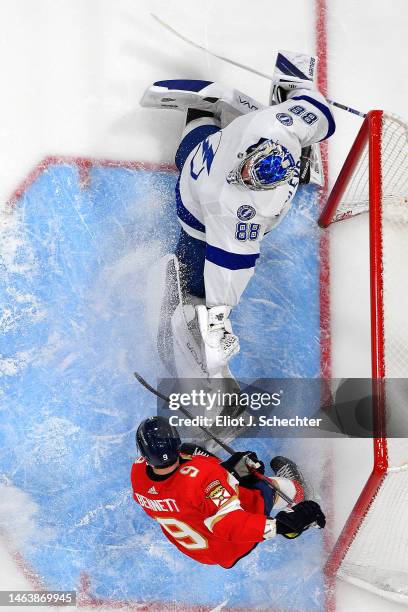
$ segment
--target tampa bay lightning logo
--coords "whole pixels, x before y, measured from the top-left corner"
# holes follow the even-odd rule
[[[293,123],[293,118],[289,115],[285,113],[277,113],[276,116],[277,118],[283,125],[288,126],[292,125]]]
[[[252,219],[256,214],[256,209],[253,207],[249,205],[243,205],[238,208],[237,213],[237,218],[243,221],[248,221]]]
[[[220,144],[223,132],[219,131],[204,140],[197,149],[190,163],[190,176],[196,181],[205,168],[209,176],[211,167]]]

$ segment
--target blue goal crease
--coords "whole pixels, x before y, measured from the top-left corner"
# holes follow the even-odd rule
[[[91,596],[112,600],[180,602],[186,604],[215,605],[228,600],[228,606],[257,607],[270,600],[272,609],[319,610],[324,609],[323,554],[322,536],[316,530],[290,543],[282,539],[263,544],[231,570],[197,564],[179,553],[133,501],[130,492],[129,471],[135,456],[134,435],[138,421],[156,412],[155,400],[133,380],[132,372],[139,368],[149,381],[157,379],[157,361],[145,331],[145,306],[143,296],[151,265],[174,246],[178,232],[174,197],[175,177],[173,172],[109,167],[92,167],[89,188],[81,189],[77,167],[68,164],[51,166],[34,182],[17,202],[11,236],[15,252],[0,263],[3,345],[1,362],[3,407],[0,413],[0,485],[7,482],[9,495],[15,495],[16,513],[7,526],[24,525],[26,537],[21,552],[50,589],[76,589],[84,572],[89,575]],[[255,274],[242,301],[233,314],[233,323],[243,347],[231,366],[238,378],[318,377],[320,364],[319,325],[319,238],[315,222],[316,194],[312,188],[300,190],[290,213],[278,228],[265,239]],[[260,440],[237,442],[243,449],[250,444],[265,460],[285,450],[285,441]]]

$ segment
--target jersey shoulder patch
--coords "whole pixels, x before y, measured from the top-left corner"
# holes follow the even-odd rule
[[[216,479],[208,484],[205,490],[205,497],[213,502],[218,509],[228,502],[231,501],[232,495],[218,479]]]

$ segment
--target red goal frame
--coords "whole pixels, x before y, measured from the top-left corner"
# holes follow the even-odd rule
[[[331,223],[355,168],[368,146],[369,200],[370,301],[371,309],[371,357],[373,412],[373,443],[374,459],[372,472],[357,501],[342,531],[326,564],[325,571],[330,576],[335,575],[358,531],[385,477],[388,467],[387,441],[385,427],[385,404],[384,381],[385,377],[384,342],[383,282],[382,247],[382,182],[381,149],[383,110],[372,110],[367,115],[340,172],[326,204],[322,211],[318,221],[320,227],[325,228]],[[352,216],[351,209],[335,221],[346,219]]]

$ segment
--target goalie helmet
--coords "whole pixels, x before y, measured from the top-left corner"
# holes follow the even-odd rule
[[[168,419],[158,416],[156,417],[151,417],[141,422],[136,433],[136,442],[141,454],[150,466],[161,468],[167,467],[175,463],[178,459],[181,442],[177,429],[169,423]]]
[[[294,158],[284,146],[269,140],[265,140],[260,144],[254,145],[248,149],[235,169],[230,172],[227,177],[227,182],[231,184],[238,184],[246,188],[257,191],[264,190],[273,189],[283,184],[292,178],[295,173],[296,167]]]

